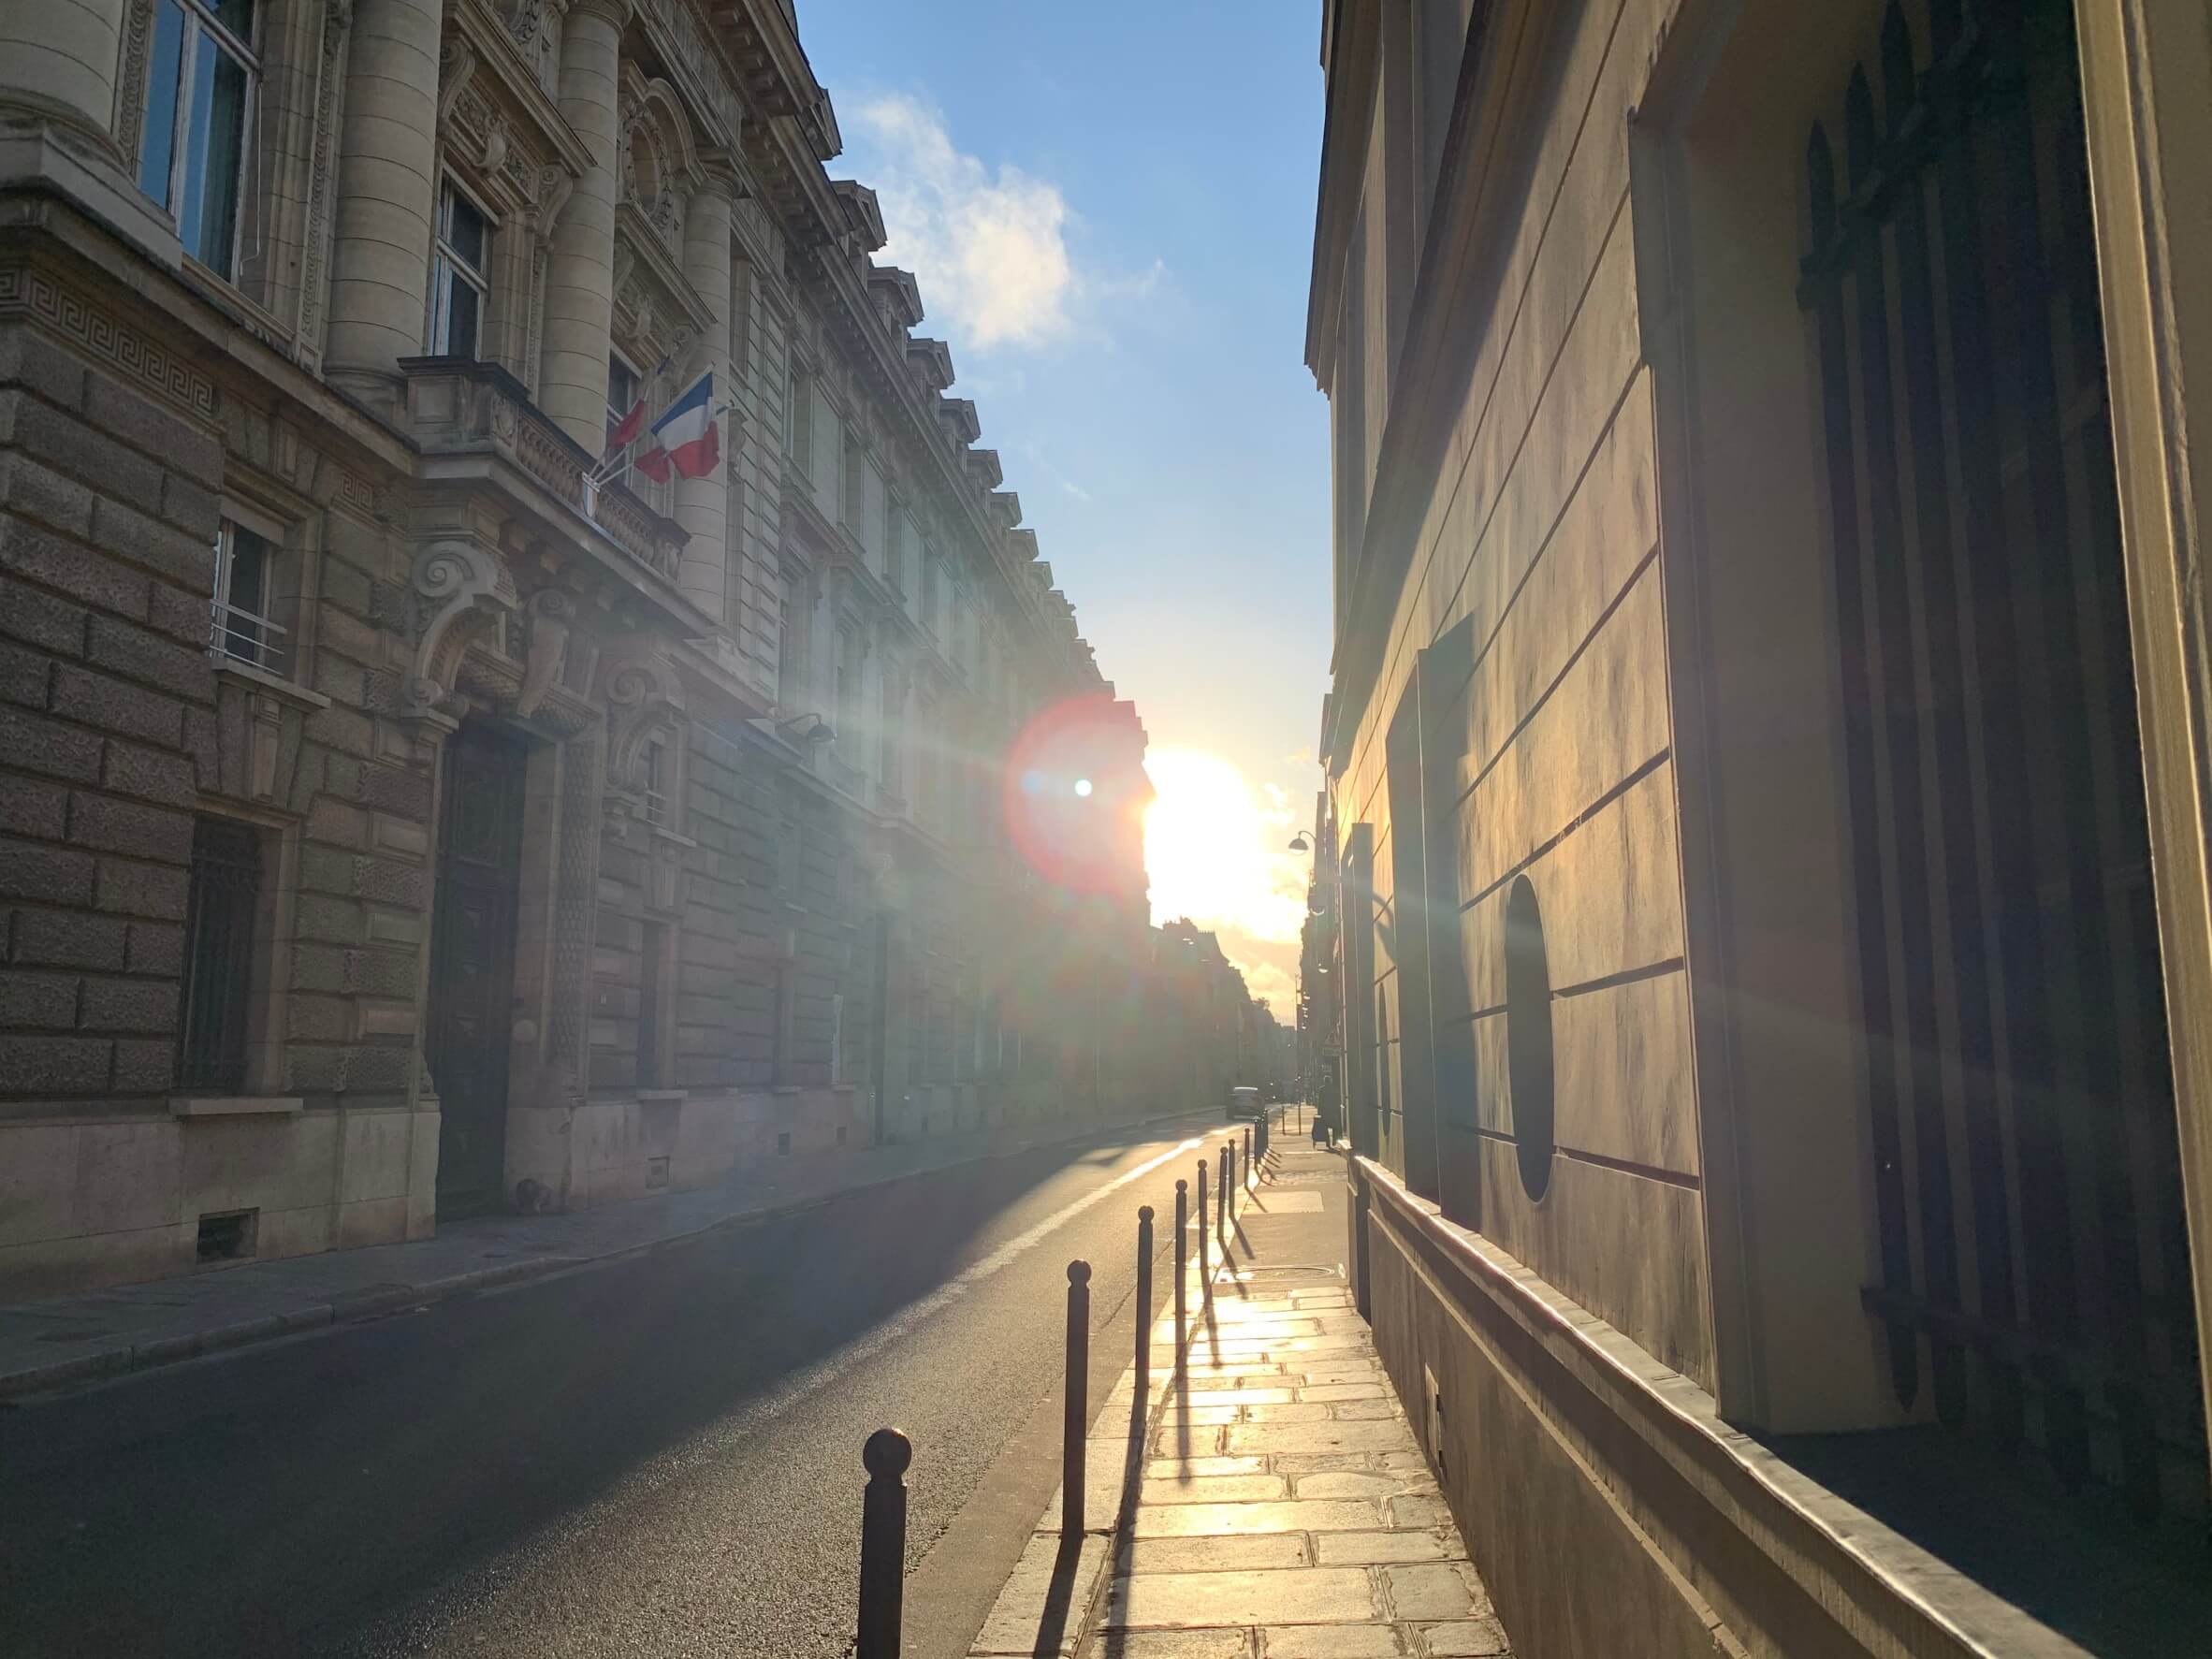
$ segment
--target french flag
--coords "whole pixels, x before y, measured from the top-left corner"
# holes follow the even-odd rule
[[[670,406],[651,426],[652,444],[635,459],[636,470],[658,482],[665,482],[673,472],[690,479],[705,475],[720,462],[720,439],[713,400],[713,379],[709,371]]]
[[[627,414],[610,427],[606,439],[606,451],[610,456],[634,440],[643,428],[647,408],[645,397],[640,396]]]

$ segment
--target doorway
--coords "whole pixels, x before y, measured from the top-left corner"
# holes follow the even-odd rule
[[[437,1200],[440,1217],[450,1219],[501,1208],[503,1192],[504,1135],[513,1016],[517,905],[522,834],[526,747],[507,735],[471,721],[450,741],[440,825],[426,1048],[428,1063],[442,1106]]]

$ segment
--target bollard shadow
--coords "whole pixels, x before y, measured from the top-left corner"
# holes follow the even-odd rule
[[[1034,1646],[1031,1651],[1034,1659],[1054,1659],[1061,1652],[1069,1624],[1084,1538],[1080,1535],[1060,1538]]]

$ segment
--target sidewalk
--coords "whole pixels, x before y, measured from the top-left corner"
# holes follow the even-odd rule
[[[249,1263],[198,1273],[0,1307],[0,1400],[85,1383],[313,1328],[363,1318],[501,1283],[535,1277],[652,1251],[710,1231],[812,1207],[850,1191],[937,1172],[961,1164],[1187,1118],[1184,1112],[1130,1125],[1082,1127],[1072,1132],[1012,1138],[981,1131],[930,1142],[786,1157],[735,1171],[723,1185],[564,1215],[492,1216],[444,1225],[432,1239]]]
[[[1112,1429],[1137,1420],[1133,1364],[1099,1419],[1090,1443],[1089,1519],[1098,1530],[1072,1563],[1059,1548],[1057,1496],[969,1654],[978,1659],[1468,1659],[1511,1652],[1341,1274],[1346,1228],[1341,1159],[1283,1138],[1264,1182],[1240,1207],[1230,1267],[1209,1302],[1193,1298],[1187,1364],[1176,1374],[1171,1273],[1166,1276],[1167,1316],[1156,1324],[1142,1459]]]

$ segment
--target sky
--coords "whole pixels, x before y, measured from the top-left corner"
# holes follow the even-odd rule
[[[1137,706],[1151,740],[1148,768],[1159,795],[1146,837],[1156,921],[1185,914],[1216,930],[1253,990],[1289,1024],[1308,861],[1287,845],[1310,822],[1320,776],[1314,755],[1331,639],[1327,409],[1302,360],[1322,103],[1318,4],[1263,0],[798,0],[801,38],[834,107],[846,148],[829,169],[876,188],[891,240],[877,259],[915,272],[927,315],[916,332],[948,341],[958,378],[952,394],[975,399],[983,433],[1107,677]]]

